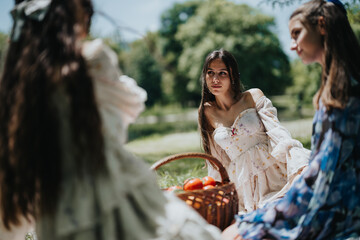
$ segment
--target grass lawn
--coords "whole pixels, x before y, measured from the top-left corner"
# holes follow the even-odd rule
[[[128,143],[126,147],[128,150],[146,161],[150,165],[163,158],[174,154],[188,152],[201,152],[199,135],[195,130],[190,132],[169,134],[161,136],[157,135],[135,140]],[[188,177],[202,177],[206,175],[207,171],[205,167],[205,161],[200,159],[181,159],[169,163],[160,167],[157,171],[159,185],[163,188],[175,185],[181,185]]]

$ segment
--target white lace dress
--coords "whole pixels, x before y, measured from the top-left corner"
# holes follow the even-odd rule
[[[300,142],[291,138],[290,134],[285,128],[280,125],[276,115],[276,110],[269,99],[263,96],[256,103],[256,107],[247,109],[239,114],[231,127],[219,127],[214,130],[213,137],[216,145],[212,152],[220,159],[227,170],[231,181],[235,183],[239,198],[239,207],[240,213],[249,212],[262,206],[267,202],[271,201],[283,196],[300,170],[306,166],[310,155],[310,151],[304,148]],[[218,173],[209,164],[209,175],[219,179]],[[215,149],[221,149],[217,152]]]
[[[72,163],[70,155],[65,157],[64,172],[62,185],[63,189],[59,201],[59,205],[55,218],[44,218],[36,224],[39,240],[141,240],[152,239],[156,240],[215,239],[220,239],[220,231],[215,227],[209,224],[196,212],[179,199],[173,195],[166,195],[159,189],[154,175],[144,163],[125,150],[123,146],[126,136],[127,125],[133,121],[143,109],[146,96],[145,91],[137,86],[134,80],[120,74],[116,55],[100,39],[84,43],[83,54],[89,66],[91,75],[94,81],[95,93],[103,124],[103,131],[105,142],[106,168],[109,173],[97,178],[87,175],[82,182],[76,179],[76,170]],[[66,146],[66,140],[63,145],[71,150],[71,146]],[[66,139],[66,125],[63,131]]]

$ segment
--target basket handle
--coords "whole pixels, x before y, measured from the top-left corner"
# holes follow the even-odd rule
[[[189,153],[183,153],[171,155],[162,159],[159,160],[153,164],[150,168],[152,170],[156,170],[161,166],[173,161],[180,159],[189,158],[198,158],[205,159],[209,161],[218,168],[215,170],[218,170],[222,179],[222,183],[228,183],[230,182],[228,174],[220,161],[216,158],[211,155],[203,153],[191,152],[187,152]]]

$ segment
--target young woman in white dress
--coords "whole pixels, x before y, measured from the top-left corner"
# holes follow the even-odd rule
[[[307,165],[310,151],[304,148],[300,142],[292,138],[290,134],[278,121],[276,109],[260,89],[252,89],[244,91],[240,79],[237,63],[234,57],[228,52],[222,49],[214,51],[207,56],[202,71],[202,99],[199,109],[199,123],[204,151],[218,158],[227,170],[231,181],[235,183],[239,199],[239,212],[247,212],[257,209],[267,202],[275,200],[283,196],[294,179]],[[208,163],[208,174],[220,180],[217,170],[212,165]]]

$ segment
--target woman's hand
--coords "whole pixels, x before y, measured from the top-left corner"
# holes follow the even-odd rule
[[[238,226],[237,228],[236,224],[233,224],[228,227],[222,232],[222,240],[245,240],[239,235],[238,230]]]

